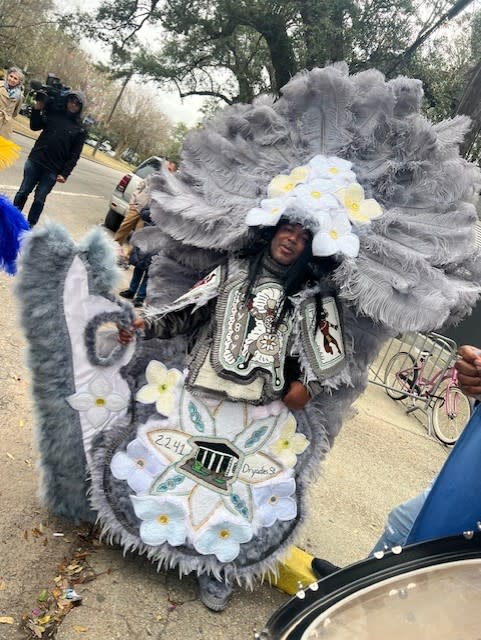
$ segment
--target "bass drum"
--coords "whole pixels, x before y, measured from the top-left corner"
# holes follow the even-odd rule
[[[302,590],[273,615],[262,632],[255,634],[255,638],[266,640],[387,640],[452,640],[456,639],[477,640],[481,637],[481,533],[469,531],[462,535],[430,541],[393,550],[379,559],[373,558],[348,567]]]

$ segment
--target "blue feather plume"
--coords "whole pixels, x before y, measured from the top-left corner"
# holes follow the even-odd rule
[[[16,273],[16,261],[20,246],[21,238],[24,232],[29,230],[29,224],[21,212],[4,196],[0,195],[0,269],[5,271],[12,276]]]

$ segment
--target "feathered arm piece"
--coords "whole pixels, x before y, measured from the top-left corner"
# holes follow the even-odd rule
[[[20,246],[21,238],[24,232],[30,229],[27,221],[19,210],[5,197],[0,195],[0,268],[13,276],[16,272],[16,261]]]
[[[19,145],[18,145],[12,141],[0,136],[0,171],[10,166],[19,158],[21,149]]]

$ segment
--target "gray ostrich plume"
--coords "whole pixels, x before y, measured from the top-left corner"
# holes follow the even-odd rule
[[[175,261],[183,275],[190,272],[192,281],[222,254],[232,254],[244,246],[247,236],[246,213],[266,196],[267,186],[273,177],[306,163],[318,153],[348,160],[367,197],[376,199],[384,211],[360,237],[360,252],[356,258],[345,258],[333,276],[342,300],[359,313],[396,330],[429,330],[460,318],[474,303],[479,291],[479,265],[474,247],[475,201],[481,187],[480,169],[460,157],[458,147],[471,122],[463,115],[434,125],[419,112],[423,92],[420,80],[399,77],[386,83],[383,75],[374,69],[350,76],[345,62],[299,74],[283,88],[280,100],[264,97],[249,105],[236,105],[222,110],[198,130],[189,133],[184,143],[180,171],[173,175],[164,170],[151,176],[151,212],[156,226],[142,231],[137,240],[143,248],[156,253],[149,286],[152,305],[167,303],[181,289],[167,284]]]

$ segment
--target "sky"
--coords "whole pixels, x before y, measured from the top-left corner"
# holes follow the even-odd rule
[[[190,127],[194,126],[203,117],[199,110],[204,100],[199,96],[190,96],[181,100],[177,92],[171,92],[159,89],[154,83],[149,83],[155,93],[160,109],[174,122],[183,122]],[[100,0],[55,0],[56,7],[62,12],[73,11],[79,9],[83,11],[93,11],[100,4]],[[99,60],[104,62],[108,62],[108,52],[98,43],[85,39],[81,39],[81,45],[95,60]]]

